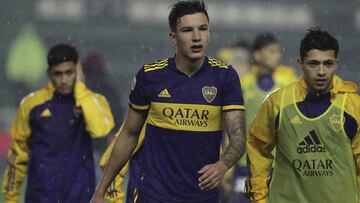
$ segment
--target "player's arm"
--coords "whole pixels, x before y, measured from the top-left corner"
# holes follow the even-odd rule
[[[224,121],[229,141],[229,143],[225,149],[221,159],[227,167],[229,169],[235,165],[239,160],[244,153],[245,151],[246,135],[245,124],[245,120],[244,116],[245,112],[241,110],[236,110],[238,111],[234,111],[224,112]]]
[[[203,189],[212,189],[218,186],[222,180],[227,170],[236,164],[244,153],[245,151],[245,130],[244,111],[240,110],[236,110],[232,111],[228,111],[224,112],[224,121],[227,133],[229,139],[229,143],[225,149],[223,154],[221,158],[217,163],[204,166],[199,172],[203,174],[199,179],[200,183],[199,186]]]
[[[76,67],[77,78],[76,79],[75,90],[76,106],[81,108],[81,110],[84,116],[87,128],[93,138],[97,138],[106,136],[114,127],[114,119],[109,105],[106,99],[101,95],[95,93],[90,90],[85,86],[84,81],[85,81],[84,77],[80,63],[78,63]]]
[[[124,125],[120,133],[119,137],[117,137],[111,154],[108,162],[105,167],[104,173],[100,180],[99,184],[97,186],[95,193],[91,202],[93,203],[98,202],[103,202],[103,198],[108,188],[115,177],[125,165],[127,163],[136,147],[138,142],[140,132],[145,122],[147,114],[143,112],[137,111],[129,108],[125,121]]]
[[[250,126],[248,135],[246,143],[246,151],[249,169],[250,169],[250,176],[246,184],[246,193],[250,198],[251,202],[256,203],[265,203],[269,190],[268,186],[269,180],[269,174],[274,158],[272,154],[272,150],[274,149],[276,141],[275,136],[276,131],[274,113],[274,107],[271,95],[263,104],[260,109],[254,121]]]
[[[2,186],[2,191],[4,195],[6,203],[17,203],[19,195],[19,190],[22,183],[25,178],[28,165],[29,154],[30,150],[28,144],[28,139],[31,133],[31,130],[29,124],[28,112],[24,104],[22,103],[19,108],[16,115],[11,131],[12,142],[11,143],[8,154],[8,164],[4,176]]]
[[[221,90],[222,94],[221,96],[222,112],[223,117],[222,120],[225,126],[229,140],[229,143],[225,149],[223,154],[221,158],[218,162],[204,166],[204,167],[198,172],[202,174],[199,180],[199,184],[200,188],[206,190],[215,188],[222,180],[227,170],[229,170],[232,166],[236,164],[243,154],[245,150],[245,139],[246,135],[245,131],[244,112],[244,104],[242,94],[240,81],[238,76],[235,70],[230,66],[229,66],[224,73],[224,80],[222,84]]]

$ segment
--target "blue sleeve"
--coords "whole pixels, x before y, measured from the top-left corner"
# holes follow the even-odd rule
[[[356,119],[354,118],[349,114],[345,112],[344,113],[344,119],[345,117],[344,128],[346,133],[349,139],[352,140],[355,136],[357,132],[358,126]]]
[[[240,80],[238,75],[232,66],[229,66],[228,70],[225,71],[225,75],[222,86],[222,109],[223,111],[234,110],[245,110],[244,103],[244,101],[242,93]]]
[[[141,68],[136,75],[133,80],[131,84],[131,92],[129,98],[130,101],[129,106],[135,110],[146,111],[149,109],[150,105],[150,101],[146,87],[146,82],[145,73],[143,68]]]

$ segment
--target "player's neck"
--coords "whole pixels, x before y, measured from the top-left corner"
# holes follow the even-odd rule
[[[332,86],[333,88],[332,84],[330,85],[329,86],[326,90],[321,91],[317,91],[313,89],[310,85],[307,84],[308,94],[310,94],[315,95],[319,97],[327,94],[331,92]]]
[[[196,73],[202,66],[204,62],[205,58],[205,56],[200,59],[192,60],[190,60],[187,58],[177,54],[175,57],[175,62],[177,69],[184,73],[185,74],[190,77]]]
[[[263,66],[259,64],[258,63],[258,67],[257,76],[262,76],[271,74],[275,71],[273,69]]]

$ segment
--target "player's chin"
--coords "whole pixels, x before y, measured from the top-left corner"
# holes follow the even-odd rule
[[[318,93],[324,93],[328,90],[328,86],[327,85],[321,86],[316,85],[312,88]]]
[[[57,90],[59,91],[57,92],[60,92],[62,94],[69,94],[73,92],[73,89],[71,88],[61,88]]]
[[[189,54],[189,58],[193,60],[200,60],[201,59],[206,55],[202,52],[196,52],[198,53],[193,53]]]

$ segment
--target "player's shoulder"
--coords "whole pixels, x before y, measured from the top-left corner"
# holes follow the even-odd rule
[[[49,84],[48,86],[44,88],[31,93],[30,93],[22,99],[19,106],[30,110],[34,107],[47,101],[52,98],[53,92],[53,91]]]
[[[275,104],[278,105],[281,103],[282,98],[285,93],[285,92],[289,92],[293,91],[295,85],[295,88],[298,88],[299,84],[299,83],[295,82],[297,83],[292,83],[280,88],[278,88],[269,93],[266,99],[267,100],[271,101],[270,102]]]
[[[211,75],[217,77],[221,78],[225,80],[229,80],[231,78],[235,78],[235,77],[239,78],[239,77],[235,69],[229,64],[227,64],[216,58],[209,56],[207,56],[206,64],[205,64],[207,67],[207,72],[214,73],[216,73]]]
[[[95,98],[101,100],[99,101],[108,102],[106,97],[103,95],[99,93],[94,92],[94,96]]]
[[[143,65],[141,71],[145,73],[150,73],[157,72],[161,70],[163,70],[169,67],[169,62],[170,58],[162,58],[164,59],[159,59],[153,62],[146,64]]]
[[[345,106],[345,112],[346,112],[351,115],[360,123],[360,95],[358,93],[354,92],[350,93],[347,93],[347,96]]]
[[[242,87],[245,89],[254,84],[255,82],[256,84],[256,75],[255,77],[254,73],[250,72],[248,73],[247,73],[244,75],[240,77],[241,81]]]
[[[284,88],[280,88],[276,89],[269,93],[266,99],[267,100],[271,101],[276,103],[281,101],[281,98],[284,92],[285,91],[287,90],[283,87]]]
[[[294,73],[294,68],[289,66],[283,65],[279,65],[277,69],[279,71],[289,73]]]
[[[282,84],[283,86],[294,82],[298,80],[298,78],[296,74],[296,72],[294,68],[282,65],[280,65],[276,70],[274,73],[274,79],[278,84]]]
[[[211,56],[207,56],[207,62],[209,67],[215,69],[224,71],[228,71],[232,69],[231,65],[229,65],[220,60],[216,58]]]
[[[350,103],[354,105],[360,109],[360,95],[358,93],[354,92],[350,93],[346,93],[348,94],[347,98],[348,96],[348,101],[350,101]]]

